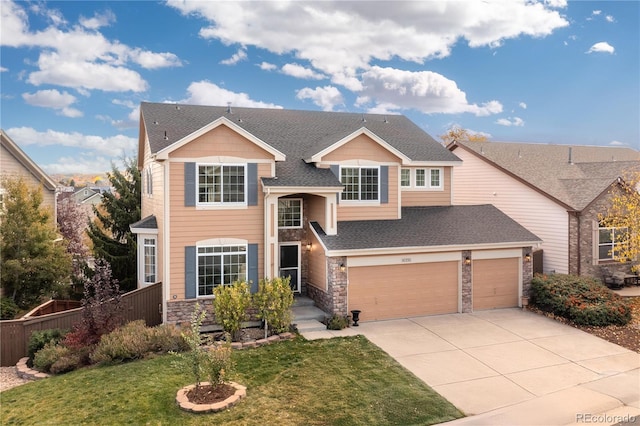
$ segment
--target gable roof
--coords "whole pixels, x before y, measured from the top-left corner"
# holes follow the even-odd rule
[[[571,210],[581,211],[610,187],[620,177],[630,170],[640,170],[640,153],[630,148],[520,143],[488,142],[454,142],[447,147],[453,151],[458,148],[464,149]]]
[[[324,246],[331,251],[346,251],[380,249],[378,250],[436,247],[440,250],[445,247],[502,246],[523,246],[532,245],[542,242],[539,238],[492,205],[474,205],[468,206],[410,207],[402,208],[402,218],[393,220],[339,221],[336,235],[326,235],[318,222],[312,222],[311,226]]]
[[[14,156],[15,159],[30,173],[39,181],[43,184],[46,189],[53,191],[55,191],[57,185],[32,159],[7,135],[3,129],[0,129],[0,142],[5,149]]]
[[[252,108],[153,103],[142,102],[141,107],[141,119],[147,134],[152,155],[158,154],[190,135],[196,134],[214,122],[223,118],[286,157],[283,161],[276,161],[276,179],[263,179],[264,184],[282,186],[341,186],[336,177],[327,169],[321,169],[304,161],[309,160],[353,134],[367,133],[375,136],[414,163],[459,164],[460,160],[407,118],[400,115],[389,115],[297,110]]]

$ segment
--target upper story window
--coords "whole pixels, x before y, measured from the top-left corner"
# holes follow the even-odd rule
[[[211,164],[207,165],[198,165],[198,204],[246,204],[246,192],[245,165],[228,165]]]
[[[365,201],[379,201],[379,167],[341,167],[341,181],[344,186],[344,190],[341,197],[342,200]]]
[[[411,185],[411,171],[412,170],[403,168],[402,170],[401,168],[401,187],[410,187]]]
[[[282,198],[278,200],[278,226],[281,228],[302,228],[302,207],[303,203],[302,199]]]
[[[247,245],[226,245],[224,246],[199,246],[197,249],[197,297],[213,295],[213,289],[219,285],[230,285],[237,281],[247,281]]]
[[[598,227],[598,260],[615,260],[619,257],[616,254],[616,246],[617,246],[627,240],[628,228]]]
[[[144,194],[147,195],[152,195],[153,193],[153,182],[152,167],[153,166],[149,165],[144,169],[143,174],[143,182]]]

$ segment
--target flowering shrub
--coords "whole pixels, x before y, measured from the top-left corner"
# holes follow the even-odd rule
[[[550,276],[544,275],[537,275],[532,279],[531,296],[531,302],[540,309],[566,318],[580,325],[602,326],[613,325],[626,325],[631,319],[631,308],[623,298],[612,292],[597,280],[593,278],[571,275],[555,274]]]

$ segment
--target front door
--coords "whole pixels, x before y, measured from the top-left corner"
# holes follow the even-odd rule
[[[300,243],[284,243],[280,245],[280,276],[284,278],[291,276],[290,284],[293,291],[299,293],[300,289]]]

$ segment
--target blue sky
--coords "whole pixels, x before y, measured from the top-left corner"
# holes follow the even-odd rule
[[[110,170],[111,162],[136,155],[140,101],[303,109],[404,114],[437,139],[454,125],[487,135],[489,140],[584,145],[619,145],[640,148],[640,1],[497,1],[331,2],[210,2],[170,1],[1,2],[0,62],[1,96],[0,125],[19,146],[49,173],[96,173]]]

